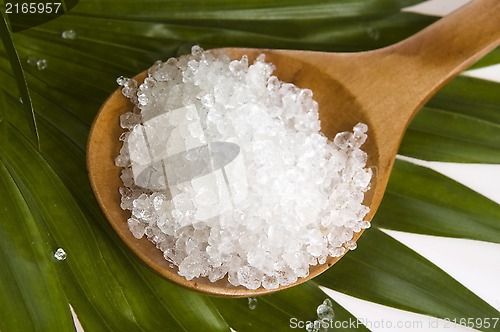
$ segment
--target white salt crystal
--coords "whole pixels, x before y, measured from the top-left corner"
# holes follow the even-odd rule
[[[346,248],[350,250],[355,250],[357,247],[357,243],[354,241],[350,240],[345,243]]]
[[[343,255],[346,251],[344,247],[336,247],[338,248],[334,248],[330,250],[329,251],[331,256],[334,257],[339,257]]]
[[[198,191],[195,197],[195,203],[198,205],[204,206],[208,206],[212,205],[216,202],[215,195],[215,194],[210,188],[206,187],[201,187]]]
[[[260,287],[262,278],[262,273],[255,268],[253,267],[247,266],[243,266],[237,271],[237,275],[239,283],[249,289],[256,289]]]
[[[201,262],[205,259],[205,255],[195,253],[186,257],[179,266],[179,274],[183,276],[188,280],[199,277],[204,271],[203,271]]]
[[[132,215],[140,220],[148,221],[149,222],[154,216],[154,208],[151,201],[150,197],[146,194],[141,194],[140,196],[133,201]]]
[[[262,286],[267,289],[275,289],[279,287],[279,282],[276,276],[274,275],[267,275],[269,274],[265,275],[264,276],[262,280]]]
[[[283,268],[277,272],[278,280],[278,281],[282,286],[286,286],[292,284],[297,281],[297,277],[293,270],[287,267]]]
[[[66,259],[67,257],[67,255],[64,249],[62,248],[58,248],[54,254],[54,256],[57,260],[61,261]]]
[[[145,232],[145,226],[142,222],[135,218],[129,218],[128,221],[128,225],[130,230],[134,237],[138,238],[136,239],[140,239],[144,236]]]
[[[337,134],[334,139],[334,142],[337,147],[343,150],[348,148],[349,146],[349,140],[351,139],[352,135],[352,134],[347,132],[343,132]]]
[[[141,116],[137,114],[132,112],[128,112],[123,114],[120,116],[120,124],[122,128],[126,128],[128,129],[132,128],[141,122]]]
[[[369,188],[372,172],[366,167],[367,155],[358,148],[366,141],[368,127],[362,123],[355,125],[352,132],[337,133],[332,143],[320,132],[317,103],[312,98],[313,92],[282,81],[272,75],[274,66],[265,62],[262,56],[250,65],[246,56],[239,60],[231,60],[224,56],[217,57],[195,46],[190,55],[153,64],[144,82],[139,85],[135,80],[122,77],[117,79],[123,93],[135,106],[134,110],[121,116],[120,124],[126,131],[120,136],[123,146],[115,161],[122,169],[121,207],[133,213],[128,221],[129,229],[136,238],[146,237],[162,250],[166,260],[178,267],[179,274],[190,280],[201,276],[216,281],[227,276],[229,283],[253,289],[261,287],[272,289],[292,284],[309,273],[309,266],[325,263],[328,256],[337,257],[357,246],[352,239],[355,232],[368,228],[371,224],[363,219],[370,210],[362,205],[364,194]],[[318,309],[318,317],[333,318],[332,306],[325,301]]]
[[[130,168],[124,168],[121,173],[120,178],[122,181],[125,187],[126,187],[130,188],[134,186],[134,181],[132,171]]]

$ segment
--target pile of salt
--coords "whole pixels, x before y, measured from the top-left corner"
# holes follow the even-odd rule
[[[370,209],[363,205],[364,194],[369,188],[372,173],[366,166],[367,155],[360,148],[366,139],[367,126],[360,123],[355,126],[352,133],[338,133],[332,143],[321,133],[317,104],[312,98],[312,92],[281,81],[273,75],[274,65],[265,62],[262,55],[250,66],[246,57],[232,61],[224,55],[216,56],[195,46],[191,55],[156,63],[149,69],[148,76],[140,86],[135,80],[122,77],[117,79],[123,94],[135,104],[134,110],[121,116],[121,126],[126,130],[122,135],[123,146],[115,162],[122,167],[121,207],[132,212],[127,224],[136,239],[145,236],[163,251],[165,259],[178,266],[178,273],[189,280],[200,276],[215,281],[227,276],[232,285],[255,289],[261,287],[271,289],[294,283],[297,279],[308,275],[310,266],[325,263],[328,256],[338,257],[357,246],[352,240],[354,233],[370,226],[363,219]]]

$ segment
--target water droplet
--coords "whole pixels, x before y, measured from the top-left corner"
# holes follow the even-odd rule
[[[324,302],[317,307],[317,315],[319,320],[325,320],[323,319],[329,320],[333,320],[334,316],[334,310],[333,310],[331,301],[327,298]]]
[[[61,35],[62,38],[65,39],[73,40],[76,39],[77,35],[75,31],[73,29],[70,29],[63,31]]]
[[[54,254],[54,256],[57,260],[62,261],[66,259],[67,257],[67,255],[63,248],[58,248]]]
[[[254,310],[256,309],[257,305],[257,298],[253,297],[249,297],[248,300],[248,305],[249,309]]]
[[[305,328],[307,332],[319,332],[319,330],[318,325],[319,325],[317,320],[313,322],[312,321],[308,321],[306,324]]]
[[[39,59],[37,57],[33,56],[29,56],[27,59],[27,63],[33,66],[36,66]]]
[[[47,68],[47,61],[44,59],[38,59],[37,63],[36,61],[36,66],[38,70],[43,70]]]
[[[374,27],[367,27],[366,30],[366,32],[369,38],[376,41],[377,40],[379,40],[380,36],[380,32],[378,28]]]

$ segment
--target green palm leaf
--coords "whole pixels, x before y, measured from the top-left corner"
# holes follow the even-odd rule
[[[2,270],[2,278],[0,278],[0,300],[2,315],[0,326],[1,330],[30,330],[34,331],[42,327],[50,327],[67,330],[73,325],[66,296],[62,290],[52,261],[56,259],[50,256],[51,249],[47,242],[44,229],[38,225],[27,204],[21,190],[18,177],[9,170],[10,166],[2,160],[0,164],[0,189],[2,200],[12,208],[3,211],[3,218],[9,221],[3,225],[0,235],[0,262]],[[36,276],[44,276],[41,278],[32,278]]]
[[[95,201],[86,175],[85,148],[90,125],[101,103],[116,87],[114,80],[118,75],[132,75],[150,66],[153,61],[184,53],[196,42],[206,48],[230,46],[307,49],[331,51],[353,51],[377,48],[399,41],[433,22],[435,18],[400,12],[400,8],[421,2],[417,0],[346,0],[312,1],[284,0],[276,1],[250,0],[236,3],[231,1],[98,1],[82,0],[68,13],[52,21],[30,28],[13,34],[4,29],[2,37],[4,48],[0,50],[0,194],[0,269],[0,331],[72,330],[70,302],[86,331],[147,331],[156,329],[178,331],[228,331],[230,326],[239,331],[290,331],[290,319],[314,320],[316,307],[328,296],[318,286],[325,286],[367,300],[440,318],[481,317],[499,316],[497,311],[433,264],[377,229],[370,230],[360,239],[359,248],[318,278],[301,286],[259,298],[256,310],[248,309],[247,299],[225,299],[208,297],[183,289],[160,278],[136,259],[114,234]],[[500,243],[500,209],[498,205],[445,177],[420,167],[397,161],[386,195],[373,226],[425,234],[467,238]],[[402,154],[430,160],[494,163],[500,162],[499,111],[498,84],[467,78],[457,78],[431,100],[410,126],[401,148]],[[48,67],[41,71],[25,62],[29,56],[46,59]],[[335,302],[336,320],[344,321],[355,318]],[[475,66],[500,62],[496,49]],[[59,261],[52,256],[60,246],[68,253],[67,260]],[[77,32],[77,39],[62,39],[61,33],[70,28]],[[33,139],[34,132],[40,136],[40,150]],[[19,103],[19,97],[32,103]],[[33,108],[37,124],[30,115]]]
[[[498,91],[498,83],[465,77],[458,77],[442,90],[419,112],[410,126],[399,151],[401,154],[427,160],[482,163],[500,163],[500,95]],[[448,123],[449,125],[443,127],[441,123]]]
[[[344,257],[337,267],[318,277],[318,282],[326,286],[351,295],[378,303],[441,318],[458,319],[465,317],[485,318],[498,316],[498,311],[477,297],[438,268],[414,252],[381,231],[374,229],[359,240],[360,249]]]
[[[23,109],[27,119],[26,124],[27,122],[30,126],[32,138],[37,146],[39,143],[39,139],[36,124],[35,116],[31,101],[31,99],[26,82],[18,54],[17,53],[7,26],[3,13],[0,13],[1,18],[0,23],[0,38],[5,49],[6,57],[10,63],[10,67],[16,79],[17,85],[21,96],[20,99],[23,103]]]
[[[453,181],[442,175],[431,170],[401,161],[397,161],[396,166],[391,175],[390,182],[384,201],[381,205],[374,220],[375,224],[379,227],[415,233],[480,240],[499,243],[500,239],[500,206],[462,185]],[[424,194],[421,188],[427,188],[428,192]]]

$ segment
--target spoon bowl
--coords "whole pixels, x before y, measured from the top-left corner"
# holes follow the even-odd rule
[[[409,123],[418,110],[439,88],[500,43],[500,2],[496,0],[476,0],[406,40],[392,46],[378,50],[358,53],[332,53],[280,50],[254,49],[218,49],[211,52],[224,52],[233,60],[247,54],[250,62],[261,54],[265,54],[266,60],[276,66],[275,74],[280,80],[293,83],[299,87],[311,89],[318,104],[322,132],[331,140],[338,132],[351,130],[356,123],[361,122],[368,124],[368,139],[362,148],[368,155],[367,166],[375,169],[371,187],[365,196],[364,204],[371,209],[365,220],[371,220],[382,199],[400,142]],[[121,168],[114,165],[114,158],[118,156],[121,145],[118,138],[123,131],[119,124],[119,115],[132,110],[133,106],[118,88],[104,103],[95,120],[90,133],[87,151],[87,165],[91,184],[98,202],[115,231],[133,252],[147,265],[164,277],[190,289],[213,295],[232,297],[243,297],[261,295],[284,289],[304,282],[325,271],[340,259],[330,257],[325,264],[312,266],[308,276],[291,285],[272,290],[261,288],[253,290],[231,285],[226,278],[212,283],[206,278],[196,278],[189,281],[177,274],[177,268],[165,260],[161,251],[145,238],[138,240],[129,231],[127,223],[131,213],[120,208],[120,195],[118,189],[122,184],[120,177]],[[141,83],[146,76],[145,71],[134,78]],[[361,232],[354,235],[356,241]]]

